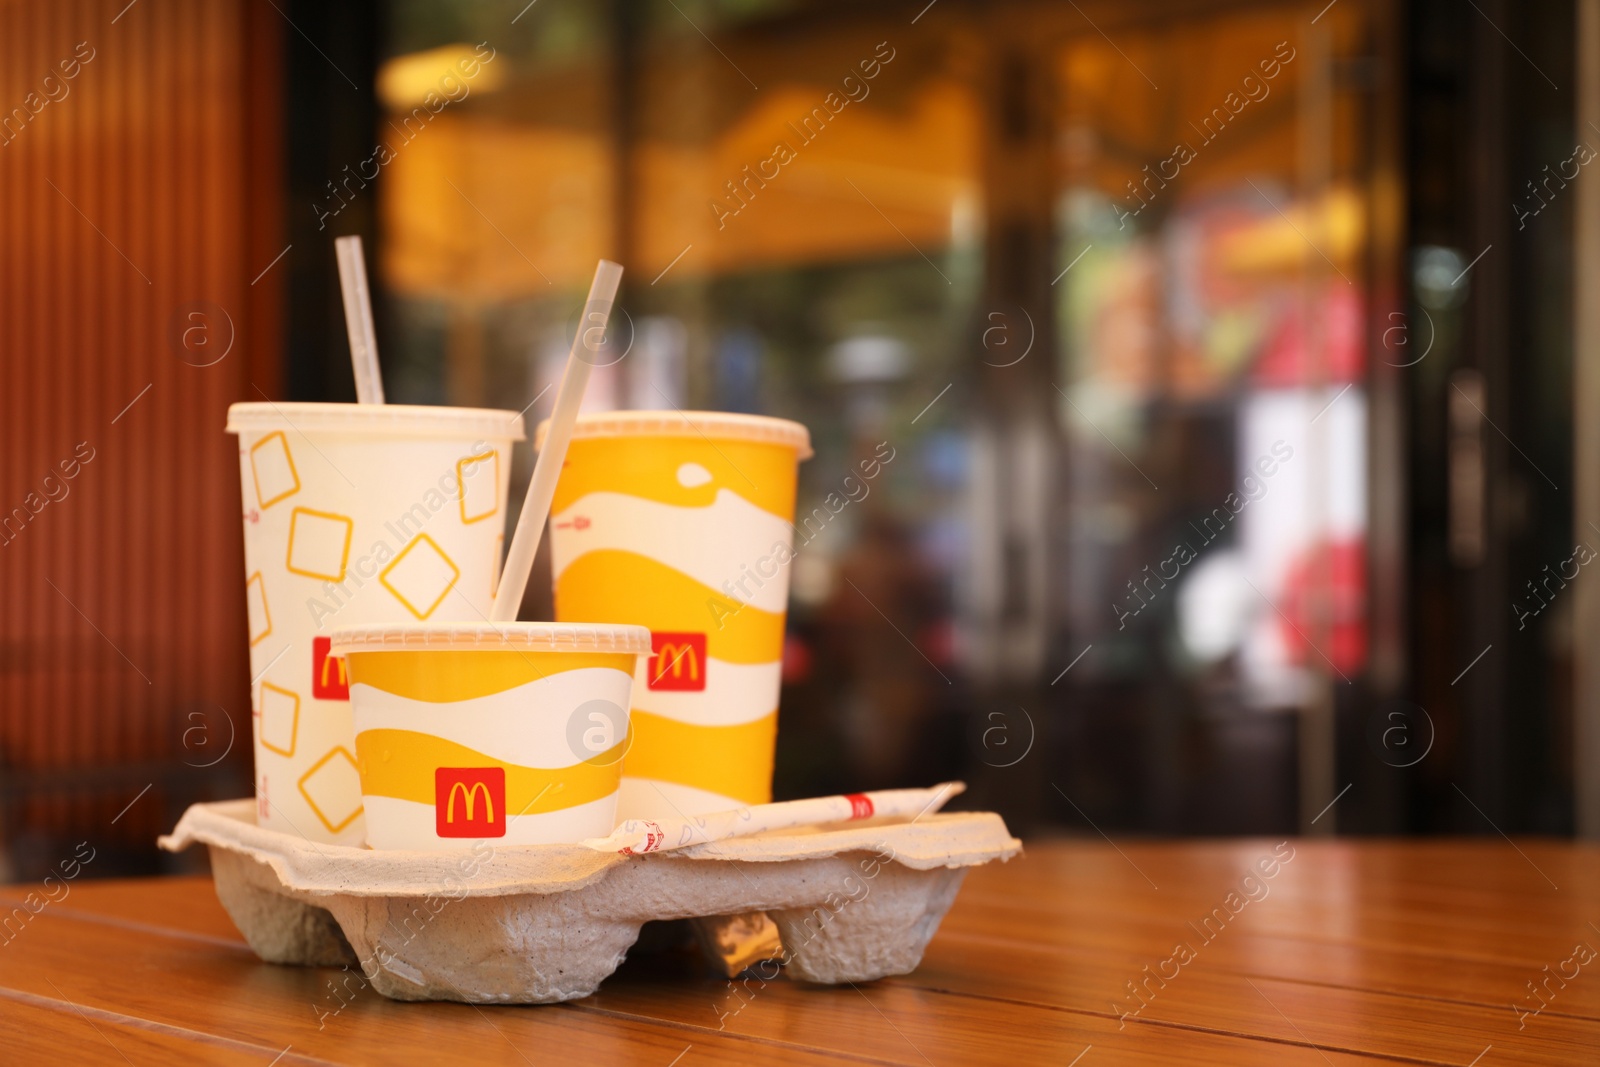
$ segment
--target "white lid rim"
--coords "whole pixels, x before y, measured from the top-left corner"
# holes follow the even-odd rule
[[[337,655],[370,652],[398,652],[432,650],[481,651],[590,652],[641,655],[651,652],[651,633],[646,627],[624,624],[529,622],[483,623],[398,624],[336,628],[330,635],[330,652]]]
[[[782,445],[796,449],[802,461],[814,456],[808,428],[797,421],[772,416],[713,411],[672,410],[626,410],[584,413],[578,416],[573,435],[574,440],[638,434],[701,437]],[[541,421],[535,429],[535,448],[541,448],[548,431],[548,419]]]
[[[230,404],[225,432],[237,434],[266,430],[292,429],[369,434],[403,434],[407,436],[479,436],[518,441],[527,440],[523,415],[509,410],[421,405],[366,405],[346,403],[256,401]]]

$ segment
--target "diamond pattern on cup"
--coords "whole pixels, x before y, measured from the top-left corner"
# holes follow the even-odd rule
[[[262,746],[284,757],[293,757],[296,745],[300,699],[298,694],[265,681],[261,687],[260,708],[257,714],[260,721],[259,729]]]
[[[298,507],[292,511],[286,567],[290,572],[302,576],[338,582],[343,581],[353,530],[353,520],[345,516]]]
[[[498,513],[498,451],[480,455],[470,455],[462,458],[456,465],[460,511],[462,522],[467,525],[490,517]]]
[[[252,647],[257,644],[271,633],[272,626],[264,589],[264,582],[261,574],[258,570],[247,579],[247,612],[249,643]]]
[[[264,510],[299,491],[302,487],[283,431],[274,431],[261,438],[250,449],[251,465],[259,507]]]
[[[443,549],[426,534],[418,534],[380,574],[380,583],[387,589],[418,619],[425,619],[434,612],[459,579],[460,571]]]
[[[358,771],[355,760],[343,746],[336,746],[323,756],[299,779],[298,788],[312,810],[330,833],[339,833],[363,812]]]

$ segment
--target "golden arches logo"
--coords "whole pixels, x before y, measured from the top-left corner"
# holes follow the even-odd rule
[[[343,657],[332,656],[330,637],[314,637],[312,651],[312,696],[319,700],[349,700],[349,682],[346,663]]]
[[[505,769],[500,767],[453,768],[441,767],[435,769],[435,832],[439,838],[473,837],[504,837],[506,830],[506,796]],[[458,819],[457,810],[458,795],[462,803],[462,817]]]
[[[700,673],[700,665],[693,644],[665,644],[657,657],[658,670],[655,677],[659,681],[665,677],[669,668],[674,678],[682,678],[686,671],[690,680],[697,680]]]
[[[705,689],[707,641],[705,633],[679,632],[654,632],[652,636],[652,660],[647,672],[647,686],[653,690],[673,690],[696,691]]]
[[[345,663],[342,657],[326,656],[322,662],[319,681],[320,686],[325,688],[329,687],[329,676],[331,670],[337,670],[337,680],[335,684],[342,686],[348,685],[348,681]]]
[[[465,782],[457,781],[452,785],[448,799],[446,817],[447,823],[455,823],[455,802],[458,794],[462,796],[466,822],[474,821],[475,798],[481,796],[486,809],[484,821],[492,824],[495,820],[495,811],[492,798],[486,784],[481,781],[473,782],[469,787]]]

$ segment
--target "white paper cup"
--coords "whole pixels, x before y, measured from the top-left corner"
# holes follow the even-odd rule
[[[439,407],[265,402],[232,404],[226,429],[239,437],[258,825],[317,841],[359,846],[365,838],[345,665],[328,651],[333,626],[486,617],[493,600],[504,534],[512,443],[525,439],[522,417],[514,412]]]
[[[338,628],[332,646],[349,664],[357,757],[369,846],[382,849],[441,850],[469,848],[482,839],[507,844],[571,843],[612,832],[623,757],[627,751],[630,689],[638,660],[650,650],[650,632],[642,627],[538,623]]]

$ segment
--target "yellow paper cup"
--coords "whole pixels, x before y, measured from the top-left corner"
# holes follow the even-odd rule
[[[669,411],[596,413],[579,418],[555,494],[551,524],[556,616],[561,622],[622,621],[649,628],[653,647],[636,674],[631,717],[634,740],[624,764],[618,818],[674,817],[768,802],[771,792],[798,461],[811,456],[808,431],[798,423],[773,418],[722,413]]]
[[[355,748],[369,846],[381,849],[442,850],[470,847],[479,840],[515,845],[565,843],[608,834],[614,828],[622,760],[628,746],[628,701],[637,660],[650,649],[649,632],[638,626],[480,623],[337,629],[332,647],[348,664],[355,729]]]
[[[226,429],[239,437],[257,816],[258,825],[315,841],[358,846],[365,840],[345,665],[328,651],[333,627],[479,617],[489,613],[499,572],[513,442],[524,439],[523,419],[516,412],[423,406],[260,402],[231,405]]]

